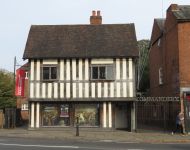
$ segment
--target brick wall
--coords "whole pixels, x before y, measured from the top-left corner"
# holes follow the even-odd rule
[[[24,96],[18,96],[17,99],[17,108],[21,108],[21,115],[24,120],[28,120],[29,115],[28,114],[28,110],[22,110],[22,104],[27,103],[28,103],[27,99],[28,95],[28,79],[25,79],[25,83]]]

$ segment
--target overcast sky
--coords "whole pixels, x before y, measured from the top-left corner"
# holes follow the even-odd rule
[[[12,72],[14,71],[14,58],[16,55],[17,63],[21,65],[25,64],[28,60],[23,61],[23,55],[31,24],[32,25],[47,25],[70,24],[88,24],[91,22],[89,20],[93,10],[98,11],[96,10],[101,10],[102,22],[104,24],[112,24],[131,23],[135,24],[137,40],[150,39],[153,23],[154,18],[162,18],[162,0],[0,0],[0,69],[5,69]],[[186,5],[190,5],[190,0],[163,0],[163,13],[165,18],[167,9],[171,4]]]

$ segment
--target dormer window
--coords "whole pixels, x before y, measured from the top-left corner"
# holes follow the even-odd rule
[[[91,67],[91,79],[94,80],[114,80],[114,66],[112,65],[94,65],[92,66]]]

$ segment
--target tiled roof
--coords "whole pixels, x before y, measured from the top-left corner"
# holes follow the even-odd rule
[[[161,31],[164,30],[165,24],[165,20],[167,19],[163,18],[157,18],[155,19]]]
[[[28,71],[28,62],[26,63],[18,69],[23,70],[24,70]]]
[[[104,24],[102,25],[32,25],[29,34],[24,53],[23,59],[38,58],[92,58],[121,57],[138,57],[138,49],[135,30],[134,24]]]
[[[173,10],[174,15],[178,18],[176,19],[190,19],[190,5],[178,5],[178,10]]]

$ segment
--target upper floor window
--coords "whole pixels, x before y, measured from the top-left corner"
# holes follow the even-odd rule
[[[28,79],[28,72],[25,72],[25,79]]]
[[[162,68],[159,68],[159,84],[163,84],[162,75]]]
[[[45,80],[53,80],[57,79],[57,67],[53,66],[53,67],[46,66],[48,67],[44,66],[42,68],[42,79]]]
[[[91,79],[94,80],[113,80],[114,78],[114,66],[112,65],[98,65],[100,66],[96,65],[92,65],[94,66],[91,66]]]

